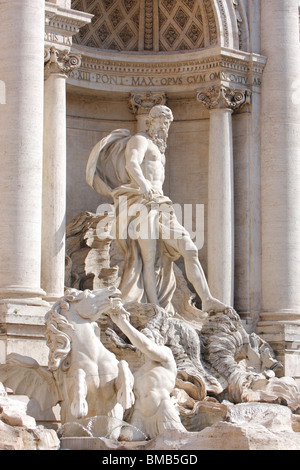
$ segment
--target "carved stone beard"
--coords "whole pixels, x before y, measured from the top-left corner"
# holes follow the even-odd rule
[[[151,138],[153,142],[158,148],[161,153],[164,154],[167,146],[167,141],[168,133],[166,130],[162,129],[156,129],[151,126],[149,127],[148,133]]]

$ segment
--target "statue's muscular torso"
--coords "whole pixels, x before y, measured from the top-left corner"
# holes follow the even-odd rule
[[[162,188],[165,177],[165,157],[147,134],[141,133],[131,138],[127,145],[126,154],[126,167],[129,173],[134,179],[140,187],[143,187],[143,179],[145,179],[151,184],[151,189],[162,194]]]

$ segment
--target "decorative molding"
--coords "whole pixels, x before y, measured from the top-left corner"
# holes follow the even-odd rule
[[[160,25],[159,38],[160,50],[165,51],[172,51],[200,49],[204,48],[205,44],[204,31],[204,27],[203,22],[207,19],[204,18],[198,1],[194,0],[184,0],[176,2],[173,2],[169,0],[159,0],[159,21]]]
[[[105,0],[100,2],[93,0],[72,0],[72,8],[81,11],[86,11],[93,15],[92,22],[81,29],[74,39],[74,43],[85,45],[91,48],[104,49],[118,51],[137,51],[138,47],[140,6],[140,0]]]
[[[240,8],[239,1],[240,0],[233,0],[233,4],[235,11],[236,20],[239,38],[239,48],[242,49],[243,49],[243,38],[242,25],[243,21],[239,8]]]
[[[87,11],[93,15],[92,23],[81,29],[74,39],[76,43],[93,48],[124,51],[169,51],[198,50],[208,46],[215,46],[218,42],[218,38],[215,11],[212,5],[213,0],[145,0],[141,1],[135,0],[108,0],[100,2],[96,0],[72,0],[72,8],[81,11]],[[138,38],[143,38],[140,44]]]
[[[72,47],[72,39],[74,35],[78,34],[81,28],[91,22],[92,17],[89,13],[81,12],[74,10],[63,8],[58,5],[45,1],[45,45],[50,46],[55,44],[56,48],[65,49]]]
[[[131,93],[129,100],[129,107],[131,111],[135,114],[148,114],[151,108],[156,105],[166,105],[166,94],[163,92],[142,92],[140,93]]]
[[[51,73],[56,73],[65,75],[66,77],[72,72],[76,69],[80,67],[81,63],[81,56],[77,54],[72,53],[67,50],[63,51],[58,50],[53,46],[49,47],[45,47],[44,59],[45,69],[45,80],[49,77]]]
[[[229,32],[228,21],[226,13],[224,6],[224,0],[217,0],[217,2],[219,9],[222,21],[223,28],[224,42],[224,47],[229,47],[230,43]]]
[[[80,68],[71,73],[69,77],[69,83],[74,85],[96,90],[130,92],[151,92],[163,91],[167,93],[175,91],[188,91],[195,92],[202,87],[207,88],[214,85],[222,84],[229,86],[253,90],[260,92],[262,80],[262,76],[266,61],[265,57],[259,55],[225,49],[217,47],[208,51],[198,52],[188,52],[183,55],[164,56],[138,54],[134,56],[130,54],[118,53],[111,54],[107,51],[87,51],[85,47],[73,46],[73,51],[82,55],[82,62]]]
[[[150,51],[153,50],[153,0],[145,0],[145,9],[144,16],[145,14],[144,31],[144,50]]]
[[[218,42],[218,35],[216,22],[213,8],[212,4],[210,0],[203,0],[203,3],[206,14],[208,24],[209,36],[209,43],[212,45],[216,45]]]
[[[197,95],[197,100],[209,110],[216,109],[221,109],[226,108],[231,110],[236,111],[246,104],[250,102],[251,92],[247,90],[236,89],[222,85],[218,85],[209,88],[205,90],[201,90]]]

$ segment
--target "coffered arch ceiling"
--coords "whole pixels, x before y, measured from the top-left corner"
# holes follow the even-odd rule
[[[74,39],[74,43],[97,49],[133,52],[166,52],[200,50],[209,47],[220,45],[227,47],[240,48],[246,49],[245,21],[240,0],[72,0],[72,8],[80,11],[84,11],[94,15],[91,23],[82,28]]]

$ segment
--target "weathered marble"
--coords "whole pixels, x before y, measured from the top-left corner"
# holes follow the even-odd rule
[[[65,220],[66,206],[66,80],[69,73],[80,65],[80,57],[70,53],[58,51],[55,47],[45,49],[45,68],[44,101],[45,110],[44,117],[43,186],[42,246],[41,282],[48,301],[54,301],[63,295],[64,289],[65,265],[65,236],[66,224]]]
[[[299,450],[300,444],[300,436],[297,428],[298,422],[287,408],[277,405],[254,403],[233,406],[226,403],[224,407],[227,411],[226,420],[221,420],[199,432],[186,433],[175,431],[169,431],[147,442],[134,443],[116,442],[108,439],[88,437],[66,437],[61,439],[61,448],[73,450],[108,450],[112,451],[121,450],[162,450],[168,451],[183,450],[257,450]]]
[[[40,284],[41,250],[41,230],[43,127],[43,90],[44,74],[43,67],[44,45],[44,2],[40,0],[36,2],[31,0],[18,0],[10,2],[1,2],[1,13],[6,18],[0,33],[1,55],[0,76],[6,87],[6,103],[1,107],[0,120],[1,159],[2,165],[0,184],[1,196],[0,200],[1,214],[6,223],[1,224],[0,233],[1,242],[0,295],[1,299],[14,299],[21,302],[25,299],[41,298],[44,293]],[[18,30],[18,40],[14,33]]]
[[[58,450],[60,447],[60,442],[55,431],[43,428],[42,426],[37,426],[35,419],[27,414],[26,405],[24,402],[8,396],[2,383],[0,383],[0,450]]]
[[[232,309],[228,309],[224,312],[207,314],[194,305],[192,295],[178,267],[175,271],[177,286],[174,297],[175,318],[159,307],[135,302],[127,303],[126,307],[131,313],[131,322],[139,331],[146,327],[159,332],[178,359],[177,385],[188,393],[190,398],[201,400],[208,394],[228,399],[234,403],[259,400],[287,404],[294,410],[298,409],[300,397],[295,380],[284,376],[283,364],[275,357],[274,352],[263,336],[247,332],[238,314]],[[87,284],[91,289],[114,279],[114,286],[118,289],[123,272],[124,259],[111,239],[103,237],[95,245],[96,226],[103,218],[89,213],[79,215],[70,226],[69,249],[72,260],[70,278],[76,286]],[[111,332],[114,328],[111,323],[104,322],[101,327],[101,331],[106,331],[108,338],[102,335],[102,340],[108,349],[112,348],[117,357],[127,360],[131,368],[135,371],[139,365],[131,350],[119,348],[126,337],[121,334],[122,339]],[[111,277],[112,265],[118,268]],[[172,334],[174,327],[179,336]],[[99,269],[101,265],[105,266],[103,270]],[[182,411],[185,416],[184,405]],[[82,242],[86,240],[87,246]]]
[[[0,365],[0,374],[2,382],[16,392],[17,391],[37,400],[42,410],[46,410],[60,403],[62,424],[75,421],[80,423],[80,418],[99,416],[105,416],[122,420],[124,411],[132,406],[134,399],[132,392],[133,378],[126,362],[117,360],[114,354],[105,348],[98,337],[98,330],[95,321],[112,306],[111,299],[119,293],[114,287],[93,291],[87,290],[83,292],[72,289],[66,291],[65,296],[55,303],[46,316],[46,339],[49,350],[48,367],[42,367],[33,358],[16,354],[12,354],[7,357],[6,364]],[[120,432],[119,428],[110,432],[113,438],[117,439]],[[102,430],[103,436],[109,432],[110,421],[107,422],[108,429]]]
[[[300,62],[294,58],[299,56],[299,19],[297,13],[299,5],[298,0],[276,0],[271,4],[266,0],[262,0],[261,5],[262,24],[261,41],[262,53],[268,57],[262,87],[261,155],[261,196],[262,218],[262,307],[261,320],[273,322],[284,320],[298,320],[300,311],[300,294],[297,286],[300,276],[300,265],[299,228],[298,210],[300,199],[299,185],[300,167],[300,135],[299,128],[300,110],[295,93],[299,79]]]
[[[120,250],[125,259],[125,268],[120,285],[124,302],[139,301],[154,303],[168,310],[172,309],[172,298],[176,285],[174,281],[173,262],[182,256],[184,262],[186,275],[202,302],[202,310],[207,312],[211,310],[220,311],[227,305],[212,296],[202,267],[198,257],[198,248],[192,240],[190,233],[180,222],[170,200],[163,192],[163,185],[165,178],[165,153],[168,133],[173,117],[172,111],[165,105],[156,105],[148,112],[147,131],[132,136],[127,129],[117,129],[96,144],[89,156],[86,172],[87,183],[99,194],[113,198],[114,204],[114,232],[112,236],[116,238]],[[220,260],[220,272],[223,272],[223,266]]]
[[[102,436],[96,443],[92,438],[109,425],[94,416],[82,418],[82,425],[67,423],[61,433],[82,440],[71,445],[107,448],[252,448],[298,448],[298,410],[300,373],[299,256],[299,0],[283,0],[123,1],[103,2],[80,0],[0,0],[1,29],[0,34],[0,133],[1,147],[0,208],[3,222],[0,231],[0,363],[5,369],[12,357],[24,356],[21,363],[43,375],[48,365],[46,333],[45,316],[51,305],[64,295],[65,251],[66,247],[66,285],[84,291],[121,286],[127,313],[123,325],[139,338],[146,327],[162,341],[176,363],[175,386],[169,395],[187,432],[162,434],[145,442],[123,443]],[[129,159],[131,168],[144,171],[146,194],[158,185],[184,214],[185,204],[201,206],[202,229],[195,250],[172,264],[167,288],[153,266],[149,245],[140,255],[144,298],[136,299],[137,288],[131,290],[133,267],[115,241],[98,235],[103,219],[96,207],[109,200],[89,188],[84,178],[87,159],[95,144],[117,129],[128,129],[128,137],[148,132],[148,111],[156,104],[168,105],[174,116],[166,152],[151,151],[141,165],[134,151]],[[28,398],[13,397],[22,400],[19,411],[9,404],[1,413],[0,444],[13,447],[54,448],[58,441],[45,443],[25,409]],[[112,320],[113,316],[98,317],[101,332],[83,321],[86,331],[120,362],[126,361],[133,376],[142,368],[138,348]],[[69,380],[78,398],[62,405],[80,415],[92,401],[90,395],[84,399],[85,380]],[[206,278],[211,294],[230,308],[214,314],[205,306]],[[63,367],[46,375],[53,385],[54,374],[67,376],[68,360],[64,359]],[[130,409],[116,425],[116,429],[130,427]],[[192,212],[187,228],[197,227],[199,213]],[[166,155],[163,178],[158,170],[162,155]],[[77,348],[87,350],[70,327]],[[59,329],[60,338],[67,342],[72,337]],[[43,402],[43,394],[34,380],[33,387]],[[195,264],[203,270],[195,278]],[[69,223],[65,248],[65,221]],[[56,340],[47,331],[48,344]],[[27,407],[33,415],[33,398]],[[50,349],[51,360],[58,352]],[[158,145],[165,144],[159,135]],[[132,283],[137,287],[141,278]]]

